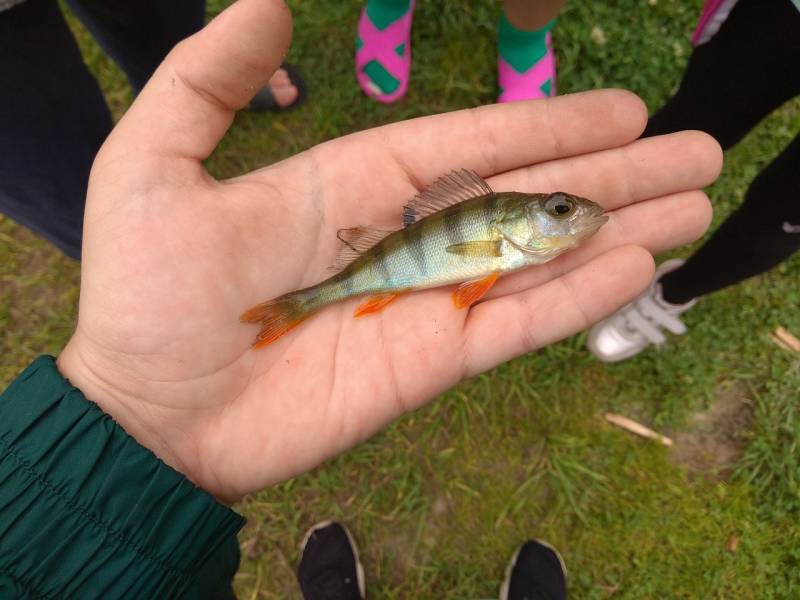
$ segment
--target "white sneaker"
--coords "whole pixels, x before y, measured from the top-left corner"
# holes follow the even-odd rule
[[[617,362],[636,355],[652,344],[658,346],[664,344],[667,339],[660,329],[664,328],[677,335],[684,334],[687,330],[685,324],[677,317],[696,303],[696,299],[680,305],[672,304],[663,299],[659,281],[660,277],[684,264],[684,260],[672,259],[660,265],[649,288],[635,300],[621,309],[616,313],[592,327],[588,336],[587,345],[590,351],[602,362]]]

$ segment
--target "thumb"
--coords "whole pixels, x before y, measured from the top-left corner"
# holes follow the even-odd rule
[[[209,156],[229,127],[236,111],[246,106],[255,93],[266,84],[282,62],[291,41],[291,14],[282,0],[239,0],[219,15],[202,30],[179,44],[170,52],[108,139],[102,151],[104,158],[123,153],[129,160],[132,154],[143,154],[159,158],[159,162],[165,158],[188,158],[200,161]]]

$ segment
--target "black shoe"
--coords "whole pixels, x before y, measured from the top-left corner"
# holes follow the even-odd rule
[[[563,561],[557,551],[547,544],[536,540],[529,540],[519,548],[512,558],[507,570],[506,579],[500,589],[500,600],[566,600],[566,570]]]
[[[313,526],[305,536],[297,572],[298,580],[305,600],[364,600],[365,592],[363,567],[359,561],[358,552],[352,537],[344,526],[336,522],[326,521]]]

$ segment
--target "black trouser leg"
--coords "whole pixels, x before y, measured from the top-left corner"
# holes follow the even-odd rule
[[[766,115],[800,92],[800,13],[789,0],[740,0],[715,36],[707,43],[695,48],[679,90],[649,121],[644,136],[660,135],[686,129],[699,129],[715,137],[725,150],[735,144]],[[792,228],[800,223],[800,143],[797,138],[751,184],[744,203],[682,267],[662,277],[662,293],[667,302],[682,303],[768,270],[792,254],[800,244],[800,235]]]
[[[680,268],[661,277],[663,297],[669,302],[680,304],[766,271],[783,261],[800,248],[800,136],[797,136],[789,145],[752,183],[742,206],[729,217],[706,243]]]
[[[734,145],[762,119],[782,104],[800,93],[800,13],[789,0],[740,0],[713,38],[693,51],[677,93],[651,117],[643,136],[647,137],[689,129],[701,130],[711,134],[725,150]]]
[[[135,92],[139,92],[166,55],[177,43],[200,30],[204,26],[205,0],[66,0],[70,7],[90,31],[101,46],[125,72]]]
[[[85,66],[77,46],[55,0],[29,0],[0,14],[0,81],[3,87],[0,97],[0,211],[49,240],[72,258],[80,258],[83,213],[89,172],[96,153],[112,128],[112,121],[98,85]],[[173,45],[202,28],[205,0],[69,0],[69,4],[125,72],[137,93]]]
[[[78,259],[80,254],[83,213],[88,176],[95,154],[111,129],[112,121],[98,85],[85,66],[75,41],[55,0],[28,0],[0,14],[0,78],[3,88],[0,98],[0,211],[52,242],[68,256]]]

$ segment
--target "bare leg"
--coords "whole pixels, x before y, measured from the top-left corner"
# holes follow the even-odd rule
[[[509,21],[514,27],[518,29],[531,31],[540,29],[556,18],[568,0],[505,0],[504,5],[504,11]]]

